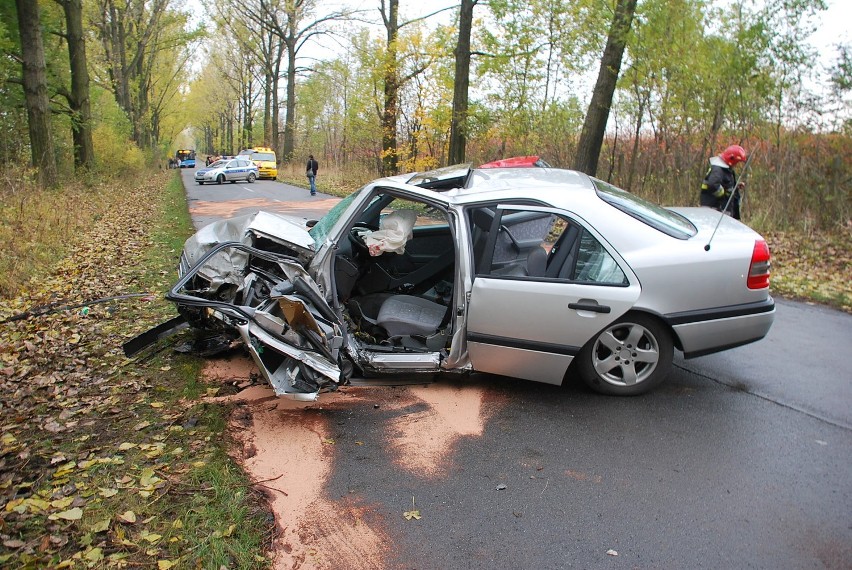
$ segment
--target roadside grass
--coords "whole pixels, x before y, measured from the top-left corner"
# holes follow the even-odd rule
[[[150,567],[155,568],[267,568],[270,562],[266,554],[274,524],[252,484],[227,454],[226,406],[204,402],[220,389],[200,382],[201,359],[174,352],[168,343],[128,361],[120,347],[125,340],[174,315],[174,307],[162,297],[175,278],[175,268],[184,240],[192,231],[180,178],[172,173],[152,173],[140,182],[118,181],[96,193],[79,195],[79,200],[98,199],[109,207],[75,209],[76,201],[62,202],[82,219],[77,229],[56,242],[53,263],[42,263],[18,286],[19,294],[0,299],[0,381],[5,396],[0,402],[0,566],[14,568]]]
[[[830,232],[778,231],[766,232],[765,236],[772,256],[771,292],[775,295],[800,301],[824,304],[852,314],[852,224]]]

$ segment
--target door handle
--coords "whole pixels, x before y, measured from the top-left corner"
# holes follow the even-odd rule
[[[611,312],[611,308],[608,306],[597,304],[596,302],[588,303],[589,302],[583,303],[580,302],[576,303],[569,303],[568,308],[579,311],[588,311],[606,314]]]

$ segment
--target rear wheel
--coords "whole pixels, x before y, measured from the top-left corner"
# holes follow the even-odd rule
[[[221,184],[220,185],[224,182],[225,178],[223,174],[221,174],[217,176],[217,184]]]
[[[671,333],[664,325],[652,317],[638,313],[629,313],[599,333],[583,347],[577,357],[577,370],[582,380],[592,389],[603,394],[628,396],[642,394],[660,384],[670,371],[674,351]]]

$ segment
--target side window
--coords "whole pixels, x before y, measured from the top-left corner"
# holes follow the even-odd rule
[[[623,285],[628,283],[624,273],[609,253],[584,227],[567,217],[553,213],[522,209],[498,209],[490,207],[478,207],[468,211],[476,275],[522,278],[547,278],[578,282]]]
[[[572,277],[572,281],[604,284],[627,285],[628,281],[624,273],[612,257],[594,237],[584,229],[579,241],[577,260]]]

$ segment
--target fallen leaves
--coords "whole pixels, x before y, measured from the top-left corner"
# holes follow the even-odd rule
[[[829,233],[770,232],[765,235],[772,257],[770,285],[772,293],[794,299],[815,301],[829,304],[847,312],[852,312],[852,283],[849,279],[849,268],[852,264],[852,233],[848,229]]]
[[[187,472],[207,467],[213,449],[220,443],[199,432],[199,413],[193,402],[175,402],[182,396],[172,384],[187,372],[167,353],[147,361],[128,362],[120,347],[127,338],[172,316],[175,310],[161,295],[171,284],[176,253],[162,255],[163,269],[151,271],[152,236],[166,179],[155,177],[134,188],[118,187],[117,207],[109,207],[56,265],[52,273],[42,272],[19,297],[0,301],[0,371],[0,488],[0,567],[84,568],[89,567],[205,567],[194,560],[178,564],[184,550],[205,551],[185,539],[181,518],[194,498],[189,494],[162,500]],[[155,296],[121,295],[115,294],[159,290]],[[224,530],[215,541],[229,540],[233,531]],[[211,541],[212,528],[199,539],[205,544]],[[204,533],[207,522],[192,523]]]

